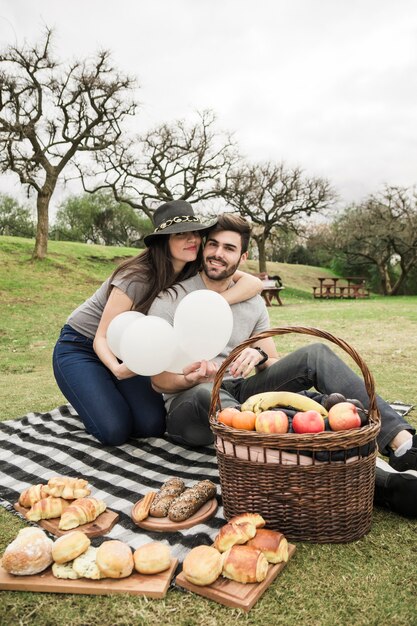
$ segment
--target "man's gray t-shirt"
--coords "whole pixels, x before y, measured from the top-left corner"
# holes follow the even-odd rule
[[[107,294],[110,278],[104,282],[94,294],[70,314],[66,322],[69,325],[84,336],[94,339],[103,311],[108,299]],[[127,295],[135,304],[139,302],[144,295],[145,291],[148,287],[136,277],[127,278],[122,274],[116,276],[111,282],[112,285],[117,287]]]
[[[233,317],[233,330],[229,341],[227,345],[224,349],[214,360],[220,365],[233,349],[243,341],[254,335],[266,330],[270,327],[269,318],[264,302],[261,296],[258,295],[245,301],[231,305]],[[163,318],[173,325],[174,317],[176,309],[179,303],[187,294],[200,289],[207,289],[200,275],[197,275],[180,283],[170,290],[159,295],[153,302],[149,311],[149,315],[154,315]],[[171,400],[178,394],[164,394],[168,411]],[[231,377],[226,374],[224,380]]]

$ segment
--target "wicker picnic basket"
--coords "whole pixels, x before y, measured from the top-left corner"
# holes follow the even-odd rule
[[[269,528],[281,531],[291,540],[331,543],[349,542],[360,538],[370,530],[372,514],[377,449],[376,438],[380,429],[380,417],[377,409],[373,376],[359,354],[343,340],[321,330],[299,326],[272,328],[246,340],[234,349],[220,367],[213,384],[210,412],[210,426],[213,432],[219,469],[222,498],[226,520],[245,511],[260,513],[265,519]],[[224,372],[240,352],[255,341],[289,333],[306,334],[330,341],[348,353],[360,368],[369,398],[368,424],[355,430],[309,434],[267,434],[234,429],[216,421],[216,411],[221,409],[219,394]]]

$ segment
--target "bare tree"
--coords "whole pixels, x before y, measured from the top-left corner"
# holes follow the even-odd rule
[[[230,170],[237,164],[239,157],[236,146],[231,136],[215,129],[215,114],[209,110],[198,114],[197,122],[188,124],[181,120],[170,124],[166,123],[122,145],[118,145],[116,151],[107,150],[97,155],[97,160],[101,167],[97,177],[99,182],[95,184],[93,176],[89,178],[81,171],[85,191],[92,192],[105,188],[111,188],[116,200],[127,204],[151,217],[155,208],[160,202],[175,199],[183,199],[201,206],[208,201],[224,196]]]
[[[120,124],[126,116],[134,113],[136,104],[127,98],[134,85],[132,79],[117,72],[111,64],[109,51],[98,52],[93,58],[82,61],[78,60],[63,66],[54,59],[52,52],[52,31],[48,28],[42,41],[31,47],[25,44],[20,47],[11,46],[0,55],[0,172],[12,171],[17,174],[21,183],[37,195],[37,230],[33,258],[43,259],[47,253],[49,205],[60,175],[72,162],[77,153],[96,153],[106,149],[112,151],[121,134]]]
[[[266,243],[274,232],[280,231],[289,232],[299,232],[303,221],[307,217],[321,212],[328,208],[335,199],[335,195],[328,181],[320,178],[310,178],[304,177],[301,169],[297,168],[292,169],[286,168],[283,163],[277,164],[270,162],[261,164],[245,165],[230,175],[225,196],[231,206],[235,207],[240,214],[251,219],[253,224],[252,235],[257,244],[259,255],[259,272],[266,272]]]
[[[352,265],[375,267],[378,273],[381,292],[385,295],[397,295],[410,271],[417,266],[417,190],[387,185],[381,193],[372,195],[361,204],[348,207],[333,225],[332,238],[334,249],[343,253],[348,262]]]

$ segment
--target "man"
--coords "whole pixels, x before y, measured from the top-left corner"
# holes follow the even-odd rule
[[[366,407],[369,401],[364,383],[327,345],[317,343],[305,346],[282,358],[278,357],[273,337],[256,341],[252,347],[245,348],[229,367],[228,375],[223,378],[220,394],[221,407],[235,406],[254,394],[264,391],[281,390],[299,392],[313,388],[323,394],[340,393],[349,398],[358,398]],[[164,372],[151,378],[154,388],[165,395],[167,414],[167,433],[173,440],[189,446],[209,445],[214,439],[209,426],[208,415],[213,380],[220,364],[232,349],[248,338],[269,328],[268,313],[261,297],[257,296],[246,301],[231,306],[234,322],[232,335],[223,353],[211,361],[195,362],[184,368],[182,374]],[[176,308],[183,297],[197,289],[212,289],[220,294],[231,287],[231,278],[239,264],[246,259],[250,234],[249,224],[241,217],[229,214],[219,215],[218,223],[209,231],[203,254],[203,269],[200,274],[183,282],[173,291],[160,294],[148,313],[162,317],[172,324]],[[417,470],[417,438],[412,427],[381,398],[376,397],[382,425],[378,440],[379,448],[382,454],[389,456],[389,466],[384,469],[377,468],[376,502],[403,514],[417,516],[417,475],[399,473],[408,470]],[[255,367],[256,375],[248,377]]]

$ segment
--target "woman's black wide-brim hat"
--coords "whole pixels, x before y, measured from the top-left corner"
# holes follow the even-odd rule
[[[201,218],[195,215],[191,204],[183,200],[174,200],[165,203],[156,209],[153,215],[153,221],[155,229],[154,232],[144,237],[144,242],[147,247],[158,236],[193,231],[203,231],[208,229],[216,224],[218,218],[212,218],[203,222]]]

